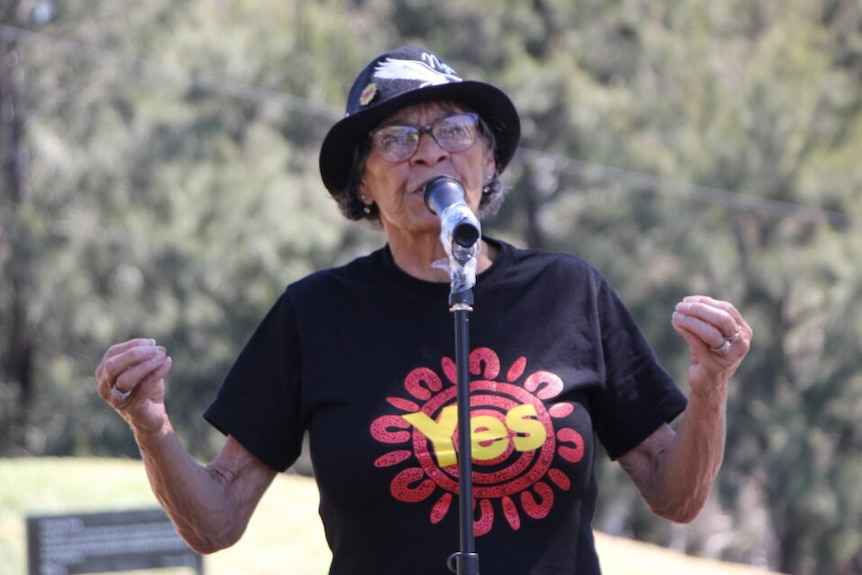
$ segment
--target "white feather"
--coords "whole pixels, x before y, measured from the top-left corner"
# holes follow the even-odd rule
[[[389,58],[377,64],[374,74],[375,78],[398,80],[413,80],[422,82],[421,87],[444,84],[454,82],[461,81],[461,78],[454,74],[447,74],[436,70],[424,63],[413,60],[405,60]]]

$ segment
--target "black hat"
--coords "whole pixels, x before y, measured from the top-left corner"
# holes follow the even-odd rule
[[[330,129],[322,144],[319,160],[319,165],[324,185],[333,194],[342,191],[347,185],[355,151],[360,143],[382,120],[404,106],[430,100],[451,100],[465,105],[476,111],[494,133],[496,141],[495,155],[498,171],[502,172],[514,155],[520,138],[520,121],[517,111],[509,97],[499,88],[483,82],[463,80],[448,64],[431,52],[417,46],[405,46],[378,56],[366,66],[356,79],[348,96],[345,116]]]

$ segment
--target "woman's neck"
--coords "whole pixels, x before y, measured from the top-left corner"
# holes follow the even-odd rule
[[[427,237],[424,241],[416,240],[409,242],[393,242],[390,237],[389,246],[396,265],[407,274],[422,280],[441,283],[450,281],[450,275],[446,268],[441,269],[432,265],[436,262],[443,260],[448,267],[448,256],[436,235],[431,242]],[[483,272],[496,260],[498,248],[489,244],[483,238],[480,242],[477,258],[477,273]]]

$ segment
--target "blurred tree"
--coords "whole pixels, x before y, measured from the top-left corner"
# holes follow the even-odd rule
[[[725,464],[710,508],[691,526],[673,527],[649,514],[615,464],[603,461],[597,527],[695,553],[772,567],[792,574],[862,574],[862,541],[858,533],[862,396],[860,228],[858,152],[862,147],[862,7],[854,0],[681,1],[672,6],[633,0],[482,0],[427,3],[404,0],[308,0],[206,3],[159,0],[132,5],[101,0],[45,8],[44,0],[0,0],[0,157],[3,165],[0,221],[0,453],[131,455],[136,451],[124,424],[93,394],[92,370],[109,343],[137,335],[159,338],[175,358],[169,397],[178,428],[198,456],[211,455],[217,439],[198,417],[231,359],[286,282],[318,268],[345,261],[382,241],[361,226],[345,225],[319,181],[316,150],[327,127],[339,116],[355,72],[371,56],[399,43],[420,43],[438,51],[464,75],[494,81],[510,91],[523,116],[523,146],[506,176],[513,189],[499,216],[483,225],[489,233],[522,244],[575,253],[600,268],[616,286],[677,378],[685,378],[687,352],[668,324],[673,304],[686,293],[707,292],[736,302],[755,327],[755,345],[733,387]]]
[[[26,206],[28,191],[27,164],[28,154],[24,138],[25,116],[21,111],[23,74],[19,41],[14,34],[10,34],[7,27],[20,25],[24,20],[21,3],[17,0],[0,0],[0,106],[0,279],[0,325],[5,326],[0,335],[0,453],[22,443],[25,415],[33,401],[35,382],[35,362],[34,303],[31,296],[33,286],[29,276],[37,249],[32,240],[32,230],[28,223]]]
[[[232,4],[214,12],[204,3],[153,2],[131,9],[109,2],[91,2],[84,6],[67,6],[35,35],[18,25],[12,30],[25,71],[23,106],[32,123],[27,145],[34,157],[29,174],[34,191],[15,215],[16,226],[29,225],[31,252],[15,247],[12,262],[32,253],[25,293],[40,314],[24,332],[40,345],[34,347],[36,392],[33,406],[10,403],[10,413],[22,413],[18,439],[5,446],[40,454],[135,454],[134,444],[117,416],[100,407],[92,391],[92,369],[109,343],[134,336],[153,336],[169,347],[176,360],[169,400],[178,404],[175,420],[195,453],[211,453],[213,435],[199,416],[227,365],[265,309],[289,280],[361,250],[362,234],[346,230],[333,203],[318,184],[315,144],[339,111],[323,104],[327,74],[294,75],[301,62],[329,69],[301,45],[323,42],[313,36],[338,38],[343,48],[330,54],[335,59],[357,52],[338,28],[291,25],[300,5]],[[313,14],[318,8],[309,3],[303,10]],[[328,23],[319,13],[316,22]]]

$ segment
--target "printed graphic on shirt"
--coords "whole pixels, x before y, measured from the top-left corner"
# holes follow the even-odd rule
[[[584,443],[580,433],[564,423],[575,408],[573,404],[553,401],[563,391],[563,382],[556,374],[545,371],[527,372],[527,358],[519,358],[504,373],[498,355],[489,348],[478,348],[469,355],[470,389],[470,421],[473,476],[473,493],[479,513],[473,532],[478,536],[488,533],[501,516],[512,530],[519,530],[524,517],[539,519],[546,517],[554,505],[556,493],[571,489],[569,477],[555,462],[579,463],[584,457]],[[379,417],[371,424],[371,434],[377,441],[391,446],[391,450],[375,461],[376,467],[393,469],[390,490],[393,498],[406,503],[433,502],[430,521],[437,524],[450,512],[457,513],[456,497],[459,490],[457,393],[457,370],[454,361],[443,357],[441,374],[428,367],[415,368],[404,380],[404,396],[387,398],[388,403],[403,413]]]

